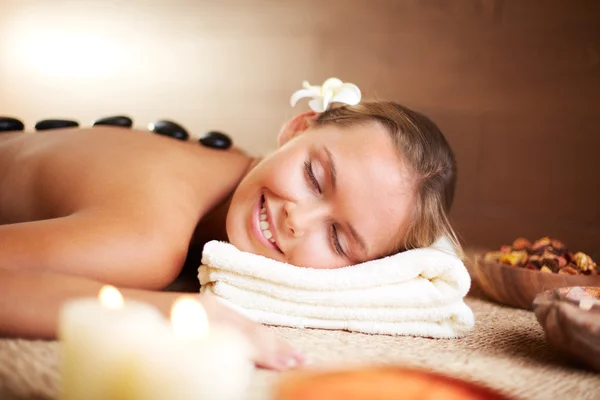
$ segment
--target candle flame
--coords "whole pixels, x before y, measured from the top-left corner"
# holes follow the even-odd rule
[[[124,300],[121,294],[118,289],[113,286],[106,285],[101,288],[98,296],[101,304],[106,307],[110,309],[118,309],[122,308],[124,304]]]
[[[209,326],[208,322],[208,318],[205,310],[201,303],[196,299],[189,296],[185,296],[176,300],[171,311],[171,320],[173,329],[175,336],[186,339],[190,339],[199,338],[206,335]]]

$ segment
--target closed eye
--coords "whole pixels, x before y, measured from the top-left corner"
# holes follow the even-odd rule
[[[347,256],[344,251],[339,241],[339,239],[337,231],[337,227],[333,223],[331,226],[331,235],[332,245],[335,251],[338,255],[342,257],[347,258]]]
[[[309,161],[305,161],[304,164],[305,174],[308,180],[319,194],[322,194],[322,190],[314,174],[311,163]]]
[[[340,243],[336,225],[332,223],[330,234],[331,241],[331,245],[335,253],[339,256],[344,258],[348,258],[342,247]],[[322,189],[315,175],[310,161],[305,161],[304,163],[305,175],[308,181],[319,194],[322,194]]]

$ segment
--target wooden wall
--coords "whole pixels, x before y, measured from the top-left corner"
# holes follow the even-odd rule
[[[453,218],[462,237],[471,245],[496,246],[522,234],[531,238],[549,235],[561,238],[572,246],[600,256],[600,49],[600,2],[595,0],[333,0],[288,1],[282,0],[63,1],[0,0],[0,114],[20,116],[30,125],[37,119],[54,116],[72,117],[86,122],[100,116],[123,112],[134,117],[140,127],[157,118],[172,118],[197,133],[216,128],[229,132],[239,145],[259,154],[275,147],[275,133],[282,122],[296,111],[288,107],[288,98],[304,79],[317,83],[332,75],[359,84],[366,96],[395,100],[429,114],[444,129],[457,153],[460,171],[459,185]]]

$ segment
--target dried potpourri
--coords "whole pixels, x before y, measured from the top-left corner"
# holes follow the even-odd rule
[[[532,243],[525,238],[516,238],[512,245],[505,245],[501,247],[499,251],[490,251],[484,255],[484,261],[498,262],[504,264],[549,273],[554,273],[574,275],[598,275],[600,271],[598,265],[594,262],[590,256],[582,252],[578,252],[574,253],[568,250],[561,241],[547,237],[544,237]]]

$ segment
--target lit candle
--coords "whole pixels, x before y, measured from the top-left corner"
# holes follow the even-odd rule
[[[67,302],[61,310],[59,325],[59,337],[62,342],[62,358],[61,362],[62,382],[60,398],[64,400],[101,400],[127,400],[139,398],[137,393],[140,383],[135,379],[139,365],[137,353],[150,344],[155,331],[164,327],[164,321],[158,310],[149,305],[133,301],[125,301],[116,288],[106,285],[101,291],[98,299],[80,299]]]
[[[214,325],[209,327],[207,316],[202,304],[192,297],[183,297],[177,300],[172,309],[170,324],[156,309],[148,305],[132,301],[125,302],[116,288],[107,286],[99,293],[99,299],[84,299],[68,302],[61,311],[59,334],[63,347],[61,400],[162,400],[169,399],[186,400],[190,399],[233,400],[244,399],[254,366],[252,360],[252,346],[238,331]]]
[[[144,384],[144,390],[140,393],[143,400],[160,400],[169,399],[186,400],[190,399],[237,400],[245,398],[254,366],[252,360],[252,349],[249,342],[237,331],[213,324],[209,326],[206,313],[199,301],[190,297],[182,297],[176,301],[172,309],[171,318],[172,334],[164,338],[161,345],[155,346],[143,355],[145,359],[143,373],[140,379]]]

